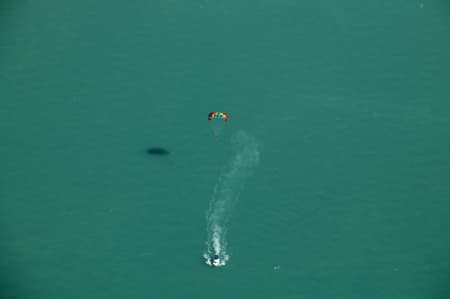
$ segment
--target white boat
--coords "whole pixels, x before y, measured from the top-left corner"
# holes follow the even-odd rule
[[[215,255],[212,259],[212,266],[215,266],[216,267],[221,265],[221,263],[220,259],[218,255]]]
[[[214,267],[222,266],[223,264],[218,255],[214,255],[213,257],[206,257],[206,264],[207,264]]]

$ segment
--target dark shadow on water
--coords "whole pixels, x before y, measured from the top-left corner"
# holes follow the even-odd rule
[[[22,1],[4,0],[0,0],[0,16],[4,17],[6,16],[15,15],[16,12],[19,13],[23,10],[24,10],[27,4],[26,2]]]
[[[431,294],[430,293],[430,298],[442,299],[446,299],[450,298],[450,269],[446,270],[448,271],[443,271],[442,275],[443,274],[445,274],[441,277],[436,277],[437,282],[435,289],[435,293]]]
[[[147,152],[147,154],[155,156],[166,156],[170,154],[170,153],[167,149],[160,147],[150,147],[152,148],[148,148],[146,152]]]
[[[13,261],[15,259],[10,255],[14,252],[9,248],[9,243],[8,238],[5,237],[4,231],[0,231],[0,299],[14,299],[31,298],[29,293],[26,291],[27,281],[26,277],[21,272],[17,267]]]
[[[2,273],[0,273],[2,277],[0,283],[0,298],[5,299],[19,299],[27,297],[23,295],[23,291],[19,290],[19,288],[15,279],[10,271],[3,269],[2,268]]]
[[[0,11],[4,11],[6,9],[11,8],[11,7],[14,3],[16,1],[10,0],[0,0]]]

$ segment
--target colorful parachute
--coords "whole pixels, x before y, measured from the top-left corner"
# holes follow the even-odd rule
[[[222,119],[226,122],[228,120],[229,116],[227,113],[221,112],[210,112],[208,115],[208,120],[215,119]]]
[[[218,138],[225,125],[229,118],[229,114],[222,112],[210,112],[208,115],[208,120],[210,124],[212,130],[216,139]]]

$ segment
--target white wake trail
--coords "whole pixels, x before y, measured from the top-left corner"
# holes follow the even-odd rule
[[[259,164],[259,156],[258,145],[255,139],[241,130],[232,137],[233,156],[227,167],[225,167],[219,178],[214,190],[207,214],[207,231],[208,235],[207,246],[207,251],[204,255],[208,263],[212,256],[216,255],[220,257],[221,265],[225,264],[229,257],[226,251],[227,246],[226,237],[226,227],[232,212],[233,207],[238,200],[246,179],[252,174],[254,169]]]

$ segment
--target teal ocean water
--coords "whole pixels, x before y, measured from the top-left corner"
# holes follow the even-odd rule
[[[449,298],[450,294],[450,54],[450,4],[437,0],[360,2],[264,0],[260,1],[168,0],[119,2],[46,0],[42,1],[2,1],[0,11],[0,297],[44,299],[97,298],[278,298],[282,299],[355,298]],[[227,111],[231,117],[216,141],[206,118],[210,111]],[[217,268],[206,266],[203,254],[214,254],[219,247],[227,265]],[[148,155],[148,148],[163,147],[170,155]]]

